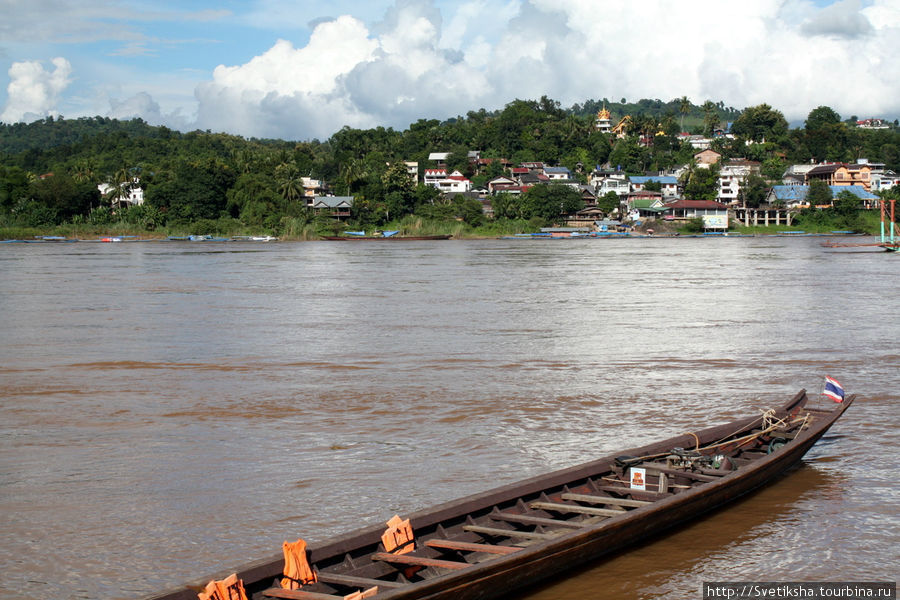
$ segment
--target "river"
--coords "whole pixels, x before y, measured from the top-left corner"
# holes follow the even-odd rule
[[[803,387],[818,395],[825,375],[832,375],[859,399],[794,472],[742,501],[628,552],[514,597],[518,600],[695,598],[703,581],[896,581],[900,554],[900,452],[897,448],[900,392],[900,313],[897,309],[900,257],[878,252],[825,249],[818,238],[740,238],[256,243],[166,242],[0,244],[0,598],[134,598],[278,553],[283,540],[318,540],[451,499],[778,405]]]

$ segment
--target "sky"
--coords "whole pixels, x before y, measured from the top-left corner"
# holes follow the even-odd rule
[[[341,128],[406,127],[420,119],[448,119],[477,109],[497,110],[516,99],[548,97],[567,107],[590,100],[689,99],[699,105],[707,99],[740,109],[765,102],[799,125],[814,107],[829,106],[842,116],[900,118],[900,0],[281,0],[0,0],[0,123],[29,122],[48,116],[134,118],[184,131],[199,129],[254,137],[296,140],[326,139]]]

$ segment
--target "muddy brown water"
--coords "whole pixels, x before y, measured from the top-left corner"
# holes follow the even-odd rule
[[[776,238],[402,242],[22,244],[0,246],[0,598],[134,598],[278,553],[283,540],[318,540],[437,503],[775,406],[803,387],[817,394],[827,373],[860,398],[796,470],[762,491],[646,544],[514,596],[522,600],[697,598],[703,580],[836,581],[896,580],[900,554],[900,454],[897,450],[900,390],[900,314],[897,309],[900,257],[875,252],[827,250],[816,238]]]

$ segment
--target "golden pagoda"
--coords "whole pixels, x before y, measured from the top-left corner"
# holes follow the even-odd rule
[[[595,128],[602,133],[610,133],[612,128],[611,123],[611,114],[604,104],[603,108],[599,111],[598,111],[595,122]]]

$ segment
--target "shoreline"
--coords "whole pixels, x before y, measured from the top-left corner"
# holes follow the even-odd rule
[[[661,233],[657,234],[637,233],[618,234],[600,233],[587,233],[575,235],[549,235],[528,233],[486,236],[470,235],[448,238],[457,241],[480,240],[527,240],[626,239],[699,239],[766,237],[811,237],[870,238],[879,236],[873,234],[844,231],[820,232],[792,231],[770,233],[758,232],[750,233],[728,232],[694,233]],[[143,243],[154,242],[177,243],[230,243],[247,244],[290,243],[320,241],[330,241],[323,237],[309,239],[289,238],[284,239],[271,236],[243,236],[223,237],[201,236],[150,236],[146,237],[138,235],[118,236],[113,235],[94,238],[74,238],[47,235],[30,238],[20,238],[0,239],[0,244],[55,244],[78,243]],[[382,241],[380,240],[358,240],[362,241]]]

